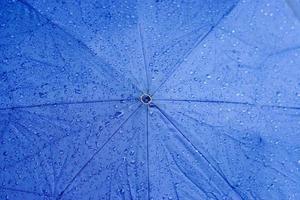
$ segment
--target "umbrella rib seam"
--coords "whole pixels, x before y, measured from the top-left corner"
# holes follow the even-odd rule
[[[148,66],[146,58],[146,53],[145,48],[144,39],[141,28],[141,24],[139,23],[138,25],[139,35],[141,43],[142,52],[143,56],[144,68],[146,75],[147,92],[148,94],[150,85],[149,80],[149,75],[147,66]]]
[[[170,166],[171,166],[170,162],[168,158],[167,151],[168,150],[171,157],[173,161],[174,161],[173,157],[169,150],[167,148],[165,144],[159,140],[161,144],[163,147],[164,152],[165,154],[167,165],[169,167],[167,167],[169,174],[170,172],[172,182],[173,188],[175,192],[176,198],[178,200],[180,200],[179,197],[177,190],[177,187],[174,181],[175,181],[174,174],[173,174],[171,169]]]
[[[46,21],[54,26],[73,39],[80,45],[86,49],[87,49],[90,54],[94,56],[97,56],[97,54],[89,47],[82,41],[67,31],[58,24],[53,21],[47,16],[43,14],[27,2],[28,1],[22,0],[16,0],[25,6],[32,10],[38,15],[45,19]],[[143,91],[138,87],[138,86],[133,83],[132,83],[131,79],[125,78],[135,89],[141,92]],[[121,81],[115,78],[113,78],[117,81],[121,83]],[[118,74],[120,72],[118,71],[113,68]],[[103,69],[102,70],[107,73],[107,71]],[[110,67],[112,68],[111,64]],[[110,74],[109,74],[107,75],[112,75]]]
[[[102,145],[90,158],[79,170],[66,186],[60,193],[58,197],[57,196],[57,200],[61,199],[66,190],[68,189],[75,180],[92,161],[95,157],[108,143],[118,132],[129,119],[137,112],[142,105],[143,104],[141,104],[123,121],[120,125],[112,134]]]
[[[147,144],[147,179],[148,195],[148,200],[150,200],[150,192],[151,194],[150,187],[150,178],[149,173],[150,175],[149,171],[150,173],[149,157],[149,128],[148,130],[149,126],[149,107],[147,106],[146,118],[147,138],[147,142],[146,140]]]
[[[176,64],[174,69],[164,81],[156,88],[152,94],[152,96],[167,82],[170,78],[179,68],[184,61],[195,49],[197,47],[207,38],[210,34],[222,21],[222,20],[232,12],[239,2],[239,0],[237,3],[230,7],[228,11],[224,14],[221,17],[215,24],[211,26],[207,33],[206,33],[198,40],[196,42],[190,50],[186,52],[186,53],[180,61]]]
[[[234,192],[242,198],[241,194],[236,190],[236,189],[229,181],[222,172],[223,171],[220,171],[213,165],[212,164],[204,154],[188,139],[185,135],[177,126],[169,117],[161,108],[156,105],[155,106],[159,111],[171,124],[188,142],[203,158],[212,168],[216,173],[223,179]]]
[[[38,196],[50,197],[54,197],[53,195],[49,195],[44,193],[40,193],[32,191],[25,190],[19,189],[13,189],[15,188],[2,187],[1,185],[0,189],[4,190],[8,190],[11,191],[24,193],[31,194]]]
[[[2,110],[11,110],[18,109],[29,108],[46,107],[51,106],[68,105],[73,105],[84,104],[101,103],[111,102],[126,101],[133,101],[136,99],[112,99],[108,100],[98,100],[82,101],[66,102],[48,103],[41,104],[29,105],[19,105],[11,107],[4,108],[0,108],[0,112]]]
[[[187,99],[154,99],[157,101],[178,102],[186,102],[207,103],[224,104],[235,104],[249,106],[264,108],[272,108],[287,109],[300,110],[300,107],[294,106],[287,106],[273,105],[261,104],[261,105],[254,103],[244,102],[232,101],[214,100],[205,100]]]

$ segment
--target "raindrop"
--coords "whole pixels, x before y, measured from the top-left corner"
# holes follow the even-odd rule
[[[282,97],[282,93],[278,91],[276,92],[276,96],[280,97],[281,95]]]
[[[156,74],[160,73],[159,72],[159,70],[155,69],[154,72]]]
[[[7,156],[8,154],[5,150],[3,153],[4,156]]]
[[[206,77],[207,79],[211,79],[211,75],[209,74],[207,74]]]
[[[120,191],[119,192],[122,194],[126,193],[124,192],[126,191],[122,188],[118,190]]]
[[[114,115],[115,118],[119,118],[123,116],[124,113],[120,111],[117,111]]]
[[[105,127],[109,126],[110,124],[110,122],[108,121],[105,122]]]
[[[89,121],[86,125],[86,129],[87,128],[91,126],[91,123]]]
[[[79,89],[75,89],[75,93],[77,94],[81,94],[81,90]]]
[[[47,92],[39,92],[39,97],[42,98],[48,97],[47,96]]]
[[[135,164],[136,161],[135,160],[131,160],[130,162],[131,164]]]

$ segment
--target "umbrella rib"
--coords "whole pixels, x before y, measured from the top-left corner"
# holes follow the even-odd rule
[[[246,105],[250,105],[254,106],[255,104],[250,103],[246,102],[239,102],[231,101],[215,100],[198,99],[155,99],[155,101],[159,101],[176,102],[193,102],[204,103],[208,103],[225,104],[235,104]]]
[[[8,116],[6,121],[5,119],[3,125],[4,125],[2,129],[0,129],[0,140],[3,141],[4,141],[4,135],[7,131],[9,128],[11,121],[12,116],[12,112],[8,112],[7,115]]]
[[[174,163],[179,170],[184,176],[185,177],[194,185],[205,194],[206,197],[209,198],[208,194],[210,194],[215,195],[212,193],[210,193],[204,190],[201,186],[202,185],[200,185],[190,178],[188,174],[185,172],[184,171],[182,168],[183,167],[180,167],[176,161],[177,160],[173,157],[175,156],[171,154],[172,159],[174,162]],[[217,199],[216,196],[215,198]]]
[[[54,67],[58,68],[63,67],[62,65],[56,65],[49,62],[43,61],[32,57],[30,56],[24,55],[22,56],[28,60],[28,62],[34,62],[44,65],[51,67]]]
[[[288,48],[282,49],[278,51],[276,51],[272,53],[269,54],[267,58],[274,56],[283,54],[288,53],[292,51],[295,51],[300,49],[300,45],[296,45],[298,46],[293,46]]]
[[[120,125],[112,134],[103,144],[96,152],[95,151],[86,163],[85,161],[85,163],[74,176],[60,193],[58,197],[57,196],[57,200],[61,199],[66,190],[68,189],[75,180],[83,171],[93,160],[98,154],[111,140],[118,132],[123,126],[138,110],[142,105],[143,104],[141,104],[123,121]]]
[[[204,122],[203,121],[199,123],[196,118],[193,117],[188,115],[183,112],[180,112],[178,113],[185,117],[190,119],[197,123],[198,123],[203,126],[212,129],[214,134],[216,134],[215,129],[219,128],[219,129],[224,127],[220,126],[214,126],[208,123]],[[233,141],[239,144],[240,145],[246,145],[246,143],[241,141],[230,135],[225,132],[226,133],[221,132],[221,134],[222,134],[226,137],[227,137]],[[231,129],[235,131],[237,129]],[[230,128],[229,130],[231,130]]]
[[[27,34],[32,34],[47,24],[48,23],[43,23],[45,24],[42,24],[38,26],[37,27],[36,29],[32,30],[24,31],[16,33],[15,36],[17,36]],[[1,37],[0,36],[0,40],[3,41],[5,40],[3,39],[9,38],[12,36],[10,35],[6,35]]]
[[[50,125],[54,126],[60,130],[62,130],[64,133],[65,129],[64,130],[63,125],[59,124],[59,125],[55,123],[55,120],[59,121],[58,120],[70,123],[70,121],[69,120],[57,119],[58,118],[54,119],[55,118],[48,116],[50,115],[44,115],[36,113],[33,113],[29,110],[30,111],[26,110],[20,110],[17,112],[22,113],[23,111],[24,115],[30,115],[34,117],[35,116],[39,117],[39,119],[43,120],[50,124]],[[65,127],[70,128],[70,126],[65,125]],[[32,123],[32,118],[31,121]]]
[[[22,0],[16,0],[19,2],[35,12],[41,17],[43,17],[48,23],[52,24],[52,25],[60,30],[65,34],[74,40],[91,54],[91,55],[96,56],[97,54],[89,47],[82,41],[79,39],[78,39],[73,35],[67,31],[58,24],[53,21],[45,15],[43,14],[27,2],[28,1]],[[139,88],[139,87],[134,84],[133,84],[131,80],[126,78],[135,89],[141,92],[143,91]],[[120,82],[121,81],[115,78],[114,78],[115,80]],[[115,71],[117,71],[118,70],[113,69],[111,65],[110,67]],[[107,73],[104,69],[103,71]],[[110,75],[112,74],[107,74]]]
[[[178,61],[175,65],[174,71],[173,69],[169,74],[166,79],[163,80],[161,84],[157,87],[151,95],[153,96],[170,78],[177,70],[185,60],[185,58],[187,58],[200,43],[202,43],[203,40],[206,39],[209,34],[214,30],[214,26],[211,26],[207,33],[198,40],[194,46],[188,51],[186,53],[181,60]]]
[[[42,104],[26,105],[20,105],[4,108],[0,108],[0,112],[2,110],[10,110],[17,109],[30,108],[47,107],[51,106],[68,105],[88,104],[97,103],[113,102],[124,101],[134,101],[135,99],[110,99],[106,100],[97,100],[83,101],[65,102],[47,103]]]
[[[226,133],[221,132],[221,134],[222,134],[232,140],[240,145],[244,145],[244,146],[248,145],[246,143],[239,140],[231,136]],[[284,174],[284,173],[273,167],[269,166],[269,168],[270,168],[278,173],[279,173],[286,178],[288,178],[294,182],[295,183],[297,182],[293,179]],[[214,129],[212,128],[216,128],[215,127],[209,124],[203,122],[199,123],[201,124],[208,127]],[[192,117],[180,112],[183,116],[187,117],[195,121],[197,121],[196,119]],[[257,162],[262,165],[267,166],[266,164],[257,160],[256,162]],[[240,130],[232,129],[235,131],[239,131]],[[215,134],[216,134],[214,130],[213,132]]]
[[[50,182],[49,177],[47,174],[45,167],[45,166],[42,159],[40,155],[37,156],[37,157],[40,164],[39,164],[41,168],[43,175],[44,178],[46,182],[46,186],[47,185],[49,190],[50,190],[52,195],[51,196],[53,195],[52,187]],[[41,176],[40,173],[39,175]]]
[[[300,107],[294,106],[286,106],[272,105],[257,105],[263,108],[266,108],[264,107],[268,108],[272,108],[287,109],[296,110],[300,110]]]
[[[36,140],[35,139],[33,136],[34,135],[33,132],[34,131],[32,131],[28,128],[19,122],[15,121],[14,123],[16,124],[12,125],[16,130],[19,133],[30,143],[33,143],[34,144]],[[38,141],[42,141],[45,142],[43,141],[45,140],[41,139]],[[20,129],[23,129],[21,132]],[[40,151],[39,147],[38,150]],[[29,136],[27,135],[28,133],[29,135]],[[30,139],[33,138],[33,140]]]
[[[236,189],[229,181],[222,172],[217,169],[208,159],[191,141],[189,139],[178,127],[170,118],[161,108],[156,105],[155,106],[159,111],[170,123],[181,135],[196,151],[209,165],[226,183],[234,192],[242,198],[241,195]]]
[[[2,190],[6,190],[11,191],[24,193],[31,194],[38,196],[50,197],[54,197],[54,196],[42,193],[38,193],[38,192],[31,191],[20,189],[11,188],[7,187],[2,187],[1,185],[0,189]]]
[[[66,63],[67,63],[66,60],[63,55],[60,49],[58,44],[55,40],[55,39],[51,33],[50,36],[51,37],[55,48],[58,52],[61,59]],[[141,92],[143,91],[129,79],[126,77],[125,76],[125,80],[129,82],[135,89]],[[122,84],[121,80],[118,79],[112,75],[102,68],[103,72],[107,74],[107,75],[111,75],[113,78],[115,80],[121,83]],[[103,60],[102,64],[105,64],[110,66],[110,70],[111,69],[117,73],[120,73],[112,67],[108,62],[104,61]],[[93,55],[94,55],[92,50],[88,47],[82,42],[82,45],[84,45],[84,47],[88,49],[89,52]],[[76,38],[72,36],[70,36],[78,42],[79,40]],[[96,68],[97,72],[98,71],[97,69],[99,68]],[[90,63],[94,64],[93,62]],[[68,64],[70,64],[69,62]]]
[[[284,1],[288,4],[289,8],[293,11],[293,13],[298,20],[299,22],[300,20],[300,12],[299,7],[300,9],[300,5],[299,1],[293,0],[286,0]]]
[[[167,82],[170,78],[179,68],[185,60],[195,49],[197,47],[205,40],[216,27],[220,24],[223,19],[231,13],[233,9],[237,6],[238,2],[237,3],[231,6],[226,13],[222,15],[220,19],[213,25],[210,28],[200,39],[196,41],[196,42],[190,50],[186,52],[182,59],[178,60],[180,61],[176,63],[173,71],[171,71],[167,77],[163,81],[154,91],[152,94],[152,96]]]
[[[38,114],[36,115],[40,117],[39,118],[45,121],[50,125],[53,126],[59,130],[62,130],[60,131],[65,132],[65,129],[64,131],[63,127],[57,125],[52,122],[54,120],[50,120],[46,118],[44,119],[39,115]],[[17,125],[21,127],[25,130],[30,133],[31,132],[34,130],[36,131],[38,129],[29,130],[29,128],[24,125],[25,124],[21,122],[17,122],[20,120],[15,120],[14,124],[15,123]],[[32,118],[28,117],[28,119],[33,125],[36,122],[38,121],[34,121]],[[28,112],[29,114],[27,115],[33,115],[32,113]],[[14,125],[12,125],[16,128],[18,128]],[[24,110],[19,111],[21,112]],[[31,141],[29,142],[34,142],[32,141]],[[41,131],[40,129],[39,131]],[[40,140],[42,140],[41,138]],[[28,139],[29,141],[29,138]]]
[[[216,100],[208,100],[202,99],[204,100],[198,99],[155,99],[155,101],[159,101],[174,102],[186,102],[190,103],[192,102],[201,103],[205,103],[222,104],[232,104],[249,106],[265,108],[272,108],[287,109],[296,110],[300,110],[300,107],[294,106],[289,106],[271,105],[263,104],[261,105],[253,103],[245,102],[230,101]]]
[[[9,168],[13,167],[17,164],[27,160],[33,157],[37,156],[45,149],[56,143],[61,141],[63,139],[69,136],[67,135],[63,135],[63,136],[54,140],[49,142],[45,142],[41,148],[38,148],[38,151],[37,151],[32,154],[28,155],[17,161],[9,165],[6,165],[5,168]],[[29,141],[32,143],[26,135],[23,134],[25,133],[20,132],[18,128],[14,125],[10,125],[18,132]],[[29,132],[28,128],[21,124],[17,122],[13,122],[15,123],[19,126],[20,126],[27,130],[27,132]]]
[[[42,17],[49,23],[56,27],[62,31],[67,35],[83,46],[85,48],[93,55],[95,55],[95,52],[91,49],[85,44],[80,40],[78,39],[70,33],[68,32],[59,25],[58,24],[54,22],[50,19],[35,8],[27,2],[24,0],[16,0],[19,2],[35,12],[40,16]]]
[[[69,136],[67,135],[64,136],[52,141],[53,142],[46,143],[39,149],[38,150],[40,151],[37,151],[32,154],[26,156],[19,160],[18,160],[15,162],[9,165],[6,165],[5,168],[9,168],[13,167],[19,163],[20,163],[36,156],[41,153],[41,151],[45,150],[47,148],[53,144],[60,141],[61,140]]]
[[[128,173],[129,175],[128,166],[128,162],[125,163],[126,176],[127,176],[126,180],[129,192],[130,199],[133,199],[131,188],[130,181],[128,177],[129,176]]]
[[[149,160],[149,108],[147,105],[146,120],[146,127],[147,131],[146,129],[147,136],[146,140],[147,146],[147,180],[148,196],[148,200],[150,200],[150,177],[149,173],[150,171],[149,167],[150,169]]]
[[[143,56],[144,68],[146,74],[147,88],[147,94],[149,91],[149,87],[150,87],[148,70],[147,66],[149,65],[147,65],[146,54],[144,40],[144,38],[142,32],[141,24],[139,23],[138,25],[139,35],[141,43],[142,52]]]
[[[167,169],[171,176],[172,180],[173,189],[174,189],[176,195],[176,199],[179,200],[180,200],[179,197],[177,190],[177,187],[174,182],[174,175],[171,170],[169,166],[170,166],[170,162],[168,158],[167,151],[166,153],[167,147],[163,144],[165,143],[160,142],[163,147],[164,153],[165,153],[166,161],[168,166]],[[174,162],[173,156],[172,154],[171,156]],[[170,151],[169,153],[171,154]]]
[[[53,193],[56,194],[57,192],[57,188],[60,181],[63,175],[64,169],[66,169],[67,162],[69,158],[69,153],[64,159],[63,164],[62,162],[61,169],[60,168],[59,173],[55,176],[54,191]],[[52,163],[53,169],[54,167]]]

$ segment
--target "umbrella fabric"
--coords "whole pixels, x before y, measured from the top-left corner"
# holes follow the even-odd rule
[[[189,200],[222,199],[234,200],[247,199],[300,200],[300,28],[298,0],[197,0],[193,1],[177,0],[139,0],[101,0],[48,1],[36,0],[0,0],[0,199],[18,200],[91,200],[170,199]]]

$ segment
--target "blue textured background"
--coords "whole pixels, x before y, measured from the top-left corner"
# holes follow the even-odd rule
[[[159,0],[153,1],[115,0],[20,0],[14,1],[0,0],[0,199],[23,200],[134,200],[138,199],[167,200],[204,200],[208,199],[239,200],[300,200],[300,1],[296,0]],[[142,104],[139,98],[144,93],[150,94],[154,101],[149,105]]]

